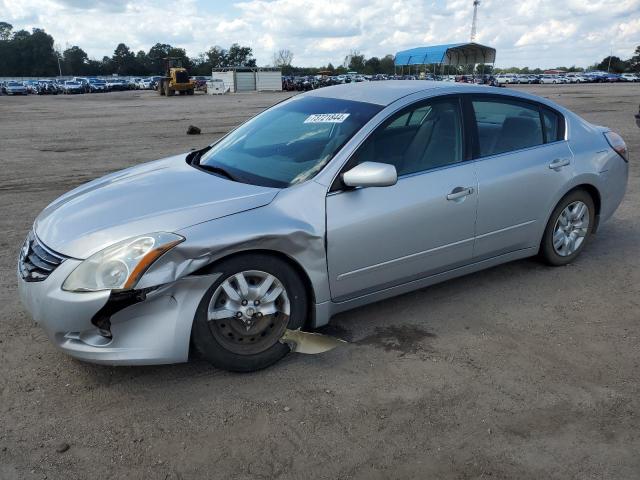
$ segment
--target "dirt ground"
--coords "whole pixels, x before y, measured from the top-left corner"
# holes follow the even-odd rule
[[[631,175],[625,201],[573,266],[552,269],[532,259],[512,263],[339,315],[327,329],[352,343],[319,356],[291,355],[269,370],[241,375],[217,371],[200,360],[173,366],[116,368],[80,363],[58,352],[22,309],[17,299],[15,267],[19,247],[36,214],[57,196],[77,185],[114,170],[205,145],[247,117],[284,98],[287,94],[248,94],[162,98],[151,92],[127,92],[76,96],[0,98],[0,324],[0,479],[214,479],[371,479],[404,478],[445,479],[638,479],[640,475],[640,180],[638,170],[640,130],[632,119],[640,101],[640,85],[522,86],[565,105],[595,123],[610,126],[624,136],[631,150]],[[190,123],[203,129],[199,137],[184,134]]]

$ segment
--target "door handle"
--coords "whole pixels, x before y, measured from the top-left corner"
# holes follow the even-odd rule
[[[570,159],[566,158],[559,158],[554,160],[549,164],[549,168],[558,171],[563,167],[566,166],[570,164]]]
[[[447,200],[456,200],[470,195],[474,193],[474,188],[472,187],[456,187],[446,196]]]

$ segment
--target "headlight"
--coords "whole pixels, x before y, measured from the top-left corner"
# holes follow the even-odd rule
[[[107,290],[125,290],[132,289],[150,266],[163,254],[184,240],[184,237],[170,233],[159,232],[131,238],[117,243],[104,249],[85,260],[69,275],[62,286],[62,290],[80,292]]]

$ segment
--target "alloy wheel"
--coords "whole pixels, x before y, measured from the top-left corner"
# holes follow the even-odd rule
[[[269,348],[283,335],[288,323],[291,307],[288,294],[282,282],[275,276],[269,273],[257,270],[250,270],[237,273],[224,280],[216,289],[209,303],[207,316],[211,333],[228,350],[238,354],[249,355],[259,353]]]
[[[589,221],[590,223],[589,209],[585,203],[581,201],[575,201],[566,206],[560,214],[555,223],[553,237],[553,247],[555,252],[562,257],[570,256],[580,249],[589,230]]]

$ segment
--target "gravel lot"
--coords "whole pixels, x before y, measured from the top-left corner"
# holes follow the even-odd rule
[[[512,263],[340,315],[326,329],[352,342],[344,347],[319,356],[292,355],[276,366],[260,373],[240,375],[218,371],[199,360],[175,366],[110,368],[77,362],[56,351],[18,304],[14,267],[19,247],[35,216],[46,204],[70,188],[111,171],[202,146],[288,94],[249,94],[163,98],[152,92],[123,92],[100,95],[0,98],[0,279],[0,479],[43,479],[131,478],[158,479],[229,478],[254,479],[381,479],[385,478],[634,479],[640,478],[640,209],[640,180],[634,164],[625,201],[573,266],[553,269],[532,259]],[[626,138],[635,165],[640,149],[640,130],[632,119],[640,100],[640,85],[516,86],[552,98],[593,122],[611,127]],[[184,134],[190,123],[203,129],[201,137]]]

